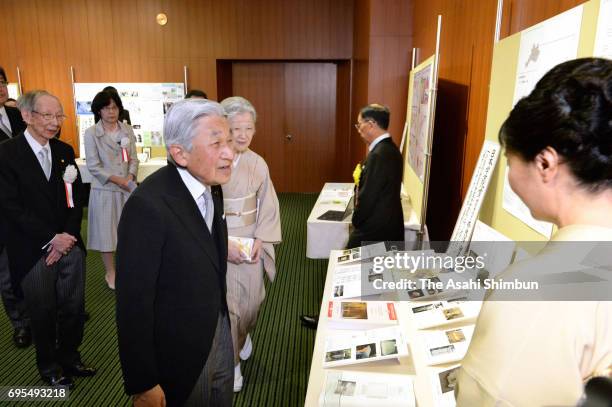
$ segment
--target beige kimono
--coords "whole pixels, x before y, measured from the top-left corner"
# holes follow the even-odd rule
[[[229,236],[257,238],[263,242],[260,260],[257,264],[244,263],[239,265],[228,262],[227,275],[227,299],[230,316],[231,328],[234,348],[235,364],[238,364],[239,353],[244,345],[247,336],[254,328],[260,306],[265,297],[264,278],[264,269],[271,282],[275,278],[275,254],[273,244],[281,242],[281,232],[279,202],[270,177],[267,165],[263,158],[249,149],[239,156],[235,162],[230,181],[223,186],[224,206]]]
[[[582,393],[584,382],[594,375],[607,374],[612,366],[612,301],[499,301],[497,293],[493,290],[481,310],[469,349],[463,361],[456,388],[457,407],[514,406],[575,406]],[[534,257],[510,266],[500,277],[507,281],[519,276],[524,282],[526,276],[571,271],[582,258],[567,246],[556,247],[554,243],[564,241],[612,241],[612,229],[586,225],[573,225],[559,229],[544,250]],[[577,248],[589,247],[576,245]]]

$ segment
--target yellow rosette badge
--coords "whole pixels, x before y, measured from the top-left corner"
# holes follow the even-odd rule
[[[361,177],[362,168],[361,163],[358,163],[354,170],[353,175],[354,182],[357,187],[359,186],[360,177]]]

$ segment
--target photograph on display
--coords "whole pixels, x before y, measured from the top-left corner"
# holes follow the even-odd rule
[[[415,314],[423,312],[430,311],[442,306],[441,302],[437,304],[429,304],[416,307],[412,308],[412,312]]]
[[[368,317],[367,306],[367,302],[343,302],[341,306],[342,310],[342,317],[349,319],[367,319]]]
[[[450,345],[442,346],[430,349],[431,356],[437,356],[454,352],[455,348],[452,344]]]
[[[397,345],[397,341],[395,339],[391,339],[389,340],[385,340],[381,341],[381,355],[384,356],[396,354],[398,353]]]
[[[356,382],[352,381],[338,380],[337,385],[334,391],[334,394],[346,396],[354,396],[356,387]]]
[[[457,329],[455,330],[447,331],[446,333],[449,343],[455,343],[462,342],[466,340],[465,336],[462,330],[461,329]]]
[[[93,115],[90,108],[91,102],[97,93],[108,86],[116,87],[125,110],[128,110],[138,147],[164,147],[163,130],[163,123],[165,112],[175,102],[184,98],[184,83],[74,83],[74,97],[76,109],[80,148],[80,156],[85,158],[84,143],[84,133],[87,128],[94,124]]]
[[[151,147],[143,147],[142,152],[145,156],[146,154],[146,159],[144,160],[145,162],[149,160],[151,157]]]
[[[374,271],[373,267],[368,270],[368,282],[373,283],[378,280],[383,280],[383,275],[382,271]]]
[[[344,294],[344,286],[340,285],[334,287],[333,294],[334,297],[342,297]]]
[[[352,351],[349,347],[348,349],[336,350],[327,352],[325,356],[325,361],[328,362],[333,362],[343,360],[351,359]]]
[[[451,320],[460,318],[464,317],[464,315],[459,307],[455,307],[453,308],[444,309],[443,312],[444,316],[447,320]]]
[[[356,348],[356,359],[364,359],[374,357],[378,356],[377,355],[376,348],[376,344],[374,343],[371,343],[363,345],[358,345]]]
[[[457,378],[458,371],[460,367],[456,367],[439,373],[439,383],[443,394],[454,390],[456,386]]]
[[[431,100],[430,95],[433,78],[433,57],[430,63],[413,72],[412,95],[409,106],[409,110],[410,118],[408,148],[408,162],[420,180],[424,183],[425,159],[426,149],[427,151],[430,113],[430,104]]]
[[[424,292],[420,289],[416,289],[414,290],[410,290],[407,292],[410,299],[414,299],[419,298],[424,296]]]

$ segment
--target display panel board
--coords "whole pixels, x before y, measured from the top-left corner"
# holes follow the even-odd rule
[[[569,59],[592,56],[594,51],[596,31],[600,32],[600,39],[610,28],[601,24],[608,24],[605,19],[598,18],[601,0],[592,0],[577,7],[502,40],[494,45],[485,139],[497,141],[499,129],[514,105],[521,97],[530,93],[537,80],[553,66]],[[518,197],[514,198],[513,193],[507,184],[507,158],[502,154],[498,162],[480,214],[480,219],[487,224],[515,241],[538,241],[547,240],[552,232],[551,225],[534,220]],[[555,27],[564,27],[560,32]],[[602,0],[604,5],[610,0]],[[601,25],[598,31],[598,21]]]
[[[74,98],[76,110],[76,119],[78,128],[80,157],[85,157],[84,144],[84,136],[85,130],[94,124],[94,116],[91,110],[91,103],[96,94],[107,86],[112,86],[117,89],[124,107],[129,111],[131,122],[137,141],[137,147],[145,147],[160,148],[164,146],[163,137],[163,126],[164,116],[168,108],[175,102],[184,98],[184,83],[74,83]]]
[[[411,204],[416,213],[421,213],[423,195],[424,191],[424,180],[428,142],[428,138],[434,136],[429,134],[431,120],[433,120],[431,109],[433,84],[435,83],[434,68],[435,54],[410,71],[407,111],[407,122],[404,128],[404,138],[407,139],[403,181],[405,190],[410,198]]]

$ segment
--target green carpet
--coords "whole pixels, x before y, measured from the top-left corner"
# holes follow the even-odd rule
[[[245,382],[242,392],[234,397],[234,406],[246,407],[257,406],[302,406],[304,402],[315,336],[315,331],[302,328],[298,319],[300,313],[318,313],[324,283],[327,260],[306,260],[306,220],[317,196],[312,194],[279,194],[281,213],[283,241],[277,248],[277,275],[275,283],[267,286],[267,297],[261,310],[256,330],[253,335],[254,350],[250,359],[241,365]],[[84,362],[99,369],[97,375],[92,378],[77,380],[68,402],[38,402],[34,405],[91,406],[130,406],[130,399],[124,394],[117,347],[113,291],[106,287],[102,262],[98,253],[90,252],[87,257],[86,308],[91,316],[85,327],[85,333],[81,351]],[[42,386],[35,365],[35,356],[33,347],[21,350],[14,347],[12,341],[12,328],[3,310],[0,319],[0,386]],[[83,235],[86,236],[86,220],[83,224]],[[16,403],[0,402],[0,405],[13,405]]]

